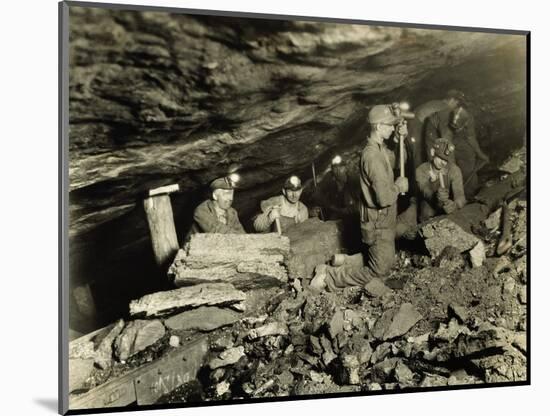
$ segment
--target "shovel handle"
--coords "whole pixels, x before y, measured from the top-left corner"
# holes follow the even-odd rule
[[[275,220],[276,230],[279,236],[283,235],[282,234],[282,230],[281,227],[280,218],[276,218]]]

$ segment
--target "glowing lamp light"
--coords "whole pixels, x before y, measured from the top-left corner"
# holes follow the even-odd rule
[[[402,102],[398,104],[401,111],[409,111],[410,109],[410,104],[407,102]]]
[[[234,184],[238,183],[240,180],[240,175],[236,174],[238,173],[233,173],[229,175],[229,177],[230,181]]]
[[[294,176],[291,176],[289,180],[292,185],[296,187],[300,186],[301,183],[299,178],[297,176],[293,175]]]
[[[332,165],[337,165],[341,163],[342,163],[342,158],[338,155],[336,156],[332,159]]]

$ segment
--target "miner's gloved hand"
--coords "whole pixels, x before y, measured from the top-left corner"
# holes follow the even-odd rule
[[[454,212],[457,208],[455,202],[449,199],[443,204],[443,209],[446,214],[450,214]]]
[[[280,208],[277,206],[275,206],[271,208],[268,215],[269,221],[272,222],[276,220],[274,219],[280,218]]]
[[[408,180],[406,177],[398,177],[396,181],[395,180],[395,184],[398,188],[400,193],[404,193],[408,191],[409,187]]]
[[[404,137],[408,135],[408,131],[407,124],[406,122],[401,122],[403,123],[398,124],[396,128],[396,131],[399,136],[403,136]]]
[[[437,198],[439,203],[443,205],[449,201],[449,193],[447,189],[443,188],[439,188],[437,191]]]
[[[314,206],[310,208],[308,214],[310,218],[315,218],[313,217],[321,218],[321,207],[317,206]]]

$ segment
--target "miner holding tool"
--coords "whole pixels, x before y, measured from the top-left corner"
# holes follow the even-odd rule
[[[315,275],[310,284],[310,288],[315,291],[326,289],[334,290],[351,286],[362,286],[368,283],[373,277],[386,277],[395,261],[395,238],[399,236],[398,224],[402,221],[397,217],[397,200],[399,195],[408,191],[409,185],[408,180],[404,175],[394,179],[392,160],[394,156],[384,142],[390,138],[398,126],[398,133],[403,136],[407,134],[406,123],[400,124],[403,120],[402,116],[396,115],[391,105],[376,105],[368,112],[368,119],[371,129],[366,145],[362,152],[360,162],[360,183],[362,197],[360,203],[360,223],[362,239],[365,250],[364,256],[366,265],[362,267],[351,266],[331,267],[324,265],[317,266]]]
[[[307,220],[309,215],[307,207],[299,200],[303,189],[302,182],[298,176],[292,175],[285,181],[282,191],[282,195],[275,196],[261,202],[260,206],[261,211],[255,218],[253,223],[254,229],[258,232],[266,232],[275,231],[280,234],[285,232],[289,227]]]
[[[395,157],[399,160],[399,177],[405,177],[409,179],[410,188],[408,193],[401,193],[402,198],[398,201],[398,212],[406,205],[406,209],[398,216],[398,222],[396,226],[396,234],[397,238],[402,237],[412,240],[416,237],[416,226],[418,213],[417,204],[417,197],[418,191],[416,187],[413,149],[409,140],[408,127],[408,122],[414,118],[415,114],[409,111],[411,107],[405,101],[391,104],[393,115],[400,120],[396,126],[396,130],[394,134],[394,141],[397,145]],[[394,161],[391,165],[394,166]]]
[[[239,175],[234,173],[228,176],[216,179],[210,183],[211,198],[203,202],[195,209],[193,217],[193,223],[189,234],[200,233],[219,233],[223,234],[242,233],[246,233],[238,217],[237,211],[231,207],[234,195],[234,190],[239,179]]]
[[[451,157],[455,150],[454,145],[448,140],[444,138],[437,138],[430,152],[431,161],[424,163],[417,168],[416,179],[420,195],[420,221],[423,222],[436,215],[443,214],[449,214],[463,207],[466,203],[463,186],[462,174],[457,165],[450,161]]]

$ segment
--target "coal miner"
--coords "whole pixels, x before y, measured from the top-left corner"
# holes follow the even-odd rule
[[[450,127],[453,133],[453,140],[455,147],[456,163],[461,170],[464,181],[464,190],[467,198],[473,197],[479,188],[478,178],[477,173],[483,166],[489,162],[488,156],[482,151],[477,140],[475,129],[475,123],[472,115],[463,107],[459,107],[451,113]]]
[[[330,220],[345,219],[351,217],[355,217],[358,212],[358,206],[359,194],[358,190],[359,184],[356,179],[349,171],[341,156],[336,155],[332,160],[329,171],[321,180],[312,198],[315,204],[323,208],[324,219]]]
[[[410,153],[412,157],[415,169],[421,164],[430,160],[429,153],[431,147],[425,143],[425,139],[427,119],[433,116],[431,120],[431,133],[434,128],[442,133],[436,137],[449,137],[452,133],[449,128],[448,123],[440,123],[441,119],[450,119],[450,113],[465,103],[465,95],[461,92],[457,90],[449,90],[445,98],[431,100],[418,106],[414,111],[415,117],[408,122],[409,135],[406,143],[411,149]]]
[[[459,108],[465,107],[466,103],[466,98],[463,92],[456,90],[450,90],[447,94],[446,100],[444,100],[445,107],[427,116],[424,122],[424,144],[425,157],[423,161],[430,161],[430,153],[436,139],[439,138],[445,138],[452,142],[453,140],[453,132],[451,126],[451,122],[452,114]],[[454,162],[455,155],[453,153],[451,160]],[[422,111],[420,115],[422,117]]]
[[[366,250],[365,257],[366,263],[365,267],[354,267],[350,266],[332,267],[321,265],[316,268],[316,273],[310,284],[310,288],[314,290],[334,290],[351,286],[363,286],[375,277],[385,277],[395,263],[395,238],[410,227],[403,227],[405,221],[397,217],[397,201],[400,194],[408,191],[409,185],[407,177],[394,178],[392,158],[393,154],[386,146],[384,142],[390,138],[399,124],[399,134],[406,134],[406,125],[400,123],[402,119],[394,114],[390,105],[376,105],[368,112],[368,119],[371,129],[366,145],[362,152],[360,162],[360,183],[362,195],[360,205],[360,222],[362,241]]]
[[[309,215],[307,207],[300,200],[303,189],[302,182],[298,176],[293,175],[288,178],[283,185],[282,194],[262,201],[260,205],[261,211],[254,219],[253,225],[256,232],[270,232],[279,231],[277,228],[283,233],[289,228],[296,224],[306,221]]]
[[[455,150],[454,146],[446,139],[442,138],[438,138],[430,151],[431,161],[424,163],[418,167],[416,174],[417,185],[420,195],[420,222],[424,221],[436,215],[443,214],[448,214],[463,207],[466,203],[464,192],[462,175],[461,171],[457,165],[450,161],[451,157]]]
[[[207,233],[234,234],[246,233],[238,217],[237,211],[231,207],[233,201],[235,185],[238,179],[238,175],[229,175],[231,176],[216,179],[210,183],[211,198],[203,202],[195,209],[193,217],[193,223],[191,227],[190,234],[199,233]]]

